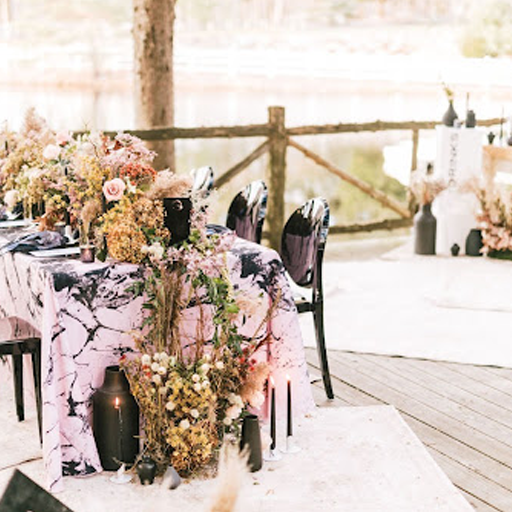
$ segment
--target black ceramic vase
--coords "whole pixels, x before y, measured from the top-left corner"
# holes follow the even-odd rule
[[[188,238],[190,233],[190,218],[192,207],[192,203],[190,198],[163,198],[164,214],[164,224],[171,234],[171,244],[179,244]]]
[[[436,231],[437,221],[431,211],[431,204],[429,203],[421,206],[420,210],[416,215],[414,219],[415,247],[415,253],[422,255],[436,255]]]
[[[134,398],[130,393],[129,384],[123,371],[117,366],[110,366],[106,368],[104,381],[102,386],[96,390],[93,396],[93,431],[102,466],[106,470],[114,471],[118,469],[121,461],[127,464],[133,464],[139,451],[139,408]]]
[[[153,484],[157,469],[157,466],[155,462],[151,457],[147,456],[143,456],[136,466],[136,470],[142,485],[149,485]]]
[[[483,246],[482,237],[482,233],[480,229],[471,229],[466,239],[465,252],[467,256],[482,256],[481,250]]]
[[[442,124],[449,127],[453,127],[455,122],[458,118],[458,116],[453,106],[453,101],[449,99],[449,106],[442,118]]]
[[[240,449],[244,449],[247,445],[249,454],[248,462],[251,472],[259,471],[262,467],[262,453],[261,436],[258,416],[251,414],[244,417],[242,425],[242,431],[240,445]]]

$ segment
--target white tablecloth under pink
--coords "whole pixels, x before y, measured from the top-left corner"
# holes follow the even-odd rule
[[[86,476],[102,471],[91,427],[91,395],[102,383],[105,367],[117,363],[121,355],[133,350],[133,342],[128,332],[141,324],[142,299],[135,299],[126,290],[132,281],[142,277],[142,267],[112,262],[87,264],[71,259],[43,259],[23,254],[6,254],[0,258],[0,285],[4,291],[0,297],[0,316],[15,316],[30,323],[42,333],[43,452],[49,487],[55,493],[63,488],[62,476]],[[265,316],[269,304],[281,289],[279,303],[269,323],[271,342],[262,358],[268,358],[276,384],[278,411],[285,415],[286,374],[291,376],[294,388],[294,414],[304,414],[313,407],[313,403],[296,310],[279,255],[275,251],[238,239],[228,256],[231,279],[235,286],[263,296],[261,310],[247,320],[247,335]],[[193,328],[193,311],[188,314],[189,329]]]

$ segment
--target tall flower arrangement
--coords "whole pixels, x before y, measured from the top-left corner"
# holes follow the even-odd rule
[[[144,420],[144,446],[163,470],[170,462],[181,474],[190,474],[212,459],[224,434],[238,431],[239,421],[247,406],[260,407],[264,399],[263,388],[268,372],[266,363],[258,360],[258,352],[266,342],[265,327],[268,316],[249,337],[240,335],[241,315],[240,303],[254,307],[259,306],[257,298],[248,298],[234,291],[227,274],[226,253],[234,239],[228,235],[207,237],[202,227],[204,213],[196,207],[192,222],[193,226],[189,239],[178,247],[168,245],[164,239],[157,237],[142,250],[146,255],[147,269],[143,281],[135,283],[132,289],[136,295],[144,295],[146,299],[144,306],[148,313],[141,331],[135,338],[140,357],[122,360]],[[199,308],[199,320],[195,333],[185,332],[183,321],[188,307]],[[273,314],[271,307],[267,315]]]

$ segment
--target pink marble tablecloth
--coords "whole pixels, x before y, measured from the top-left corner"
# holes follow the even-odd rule
[[[121,355],[133,351],[133,342],[128,332],[141,324],[141,299],[135,299],[125,290],[133,281],[142,277],[141,267],[113,262],[86,264],[70,259],[44,259],[22,254],[8,254],[0,257],[0,317],[15,316],[30,323],[42,334],[43,452],[49,487],[55,493],[63,488],[63,476],[84,476],[102,471],[91,427],[91,395],[102,384],[105,367],[117,363]],[[279,303],[268,326],[271,333],[271,343],[262,357],[268,358],[276,384],[277,396],[277,410],[285,414],[286,374],[291,376],[294,388],[294,414],[301,415],[314,408],[296,310],[280,257],[275,251],[238,239],[228,256],[230,275],[234,286],[263,296],[261,310],[245,321],[246,335],[265,317],[269,305],[281,289]],[[188,313],[190,333],[194,327],[193,311]]]

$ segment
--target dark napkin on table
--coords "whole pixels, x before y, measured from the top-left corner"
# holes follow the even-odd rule
[[[65,247],[67,240],[65,236],[55,231],[40,231],[42,232],[33,233],[22,236],[0,248],[0,256],[8,252],[27,252]]]

